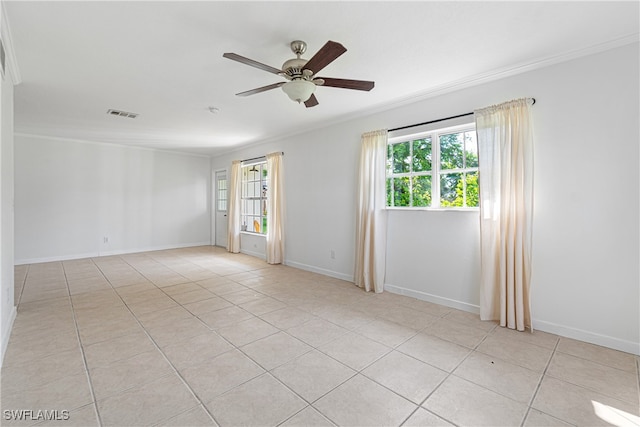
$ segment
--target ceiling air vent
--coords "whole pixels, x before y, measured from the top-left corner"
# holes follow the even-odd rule
[[[139,115],[136,113],[134,113],[117,110],[111,109],[107,110],[107,114],[115,116],[124,117],[133,119],[137,117]]]

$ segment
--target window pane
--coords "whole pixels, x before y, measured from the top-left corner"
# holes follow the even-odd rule
[[[410,183],[408,177],[404,177],[400,178],[393,178],[393,188],[394,206],[411,206],[410,201]]]
[[[431,138],[426,138],[413,141],[413,171],[416,172],[431,171],[432,164],[431,163],[432,159],[431,154],[432,151],[431,146]]]
[[[393,173],[405,173],[410,172],[410,164],[411,160],[410,151],[410,141],[406,141],[408,142],[404,142],[392,145],[393,167]]]
[[[432,195],[431,190],[431,176],[417,176],[412,178],[413,180],[413,206],[422,207],[431,206]]]
[[[442,135],[439,137],[440,147],[441,170],[460,168],[464,168],[463,159],[463,148],[464,144],[463,137],[464,133],[456,133],[452,134]]]
[[[441,196],[440,198],[441,206],[446,207],[460,207],[464,206],[463,192],[464,182],[462,173],[451,173],[449,174],[442,174],[440,178],[440,187]]]
[[[478,154],[476,136],[476,132],[465,132],[465,157],[466,163],[465,167],[468,168],[474,167],[478,167]]]
[[[479,207],[479,195],[478,172],[474,172],[466,174],[466,206],[471,207]]]
[[[393,180],[391,179],[387,179],[386,182],[386,191],[387,199],[386,206],[394,206],[393,203],[393,190],[392,192]]]

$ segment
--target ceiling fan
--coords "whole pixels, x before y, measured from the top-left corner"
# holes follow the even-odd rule
[[[291,49],[297,57],[284,62],[281,70],[233,53],[224,53],[223,57],[284,77],[288,81],[276,83],[236,94],[240,96],[247,96],[281,87],[291,100],[304,103],[307,108],[318,105],[318,101],[314,94],[316,86],[323,86],[366,91],[370,91],[374,86],[374,81],[368,81],[320,77],[316,77],[316,74],[341,55],[346,52],[346,48],[339,43],[329,40],[310,60],[302,59],[301,55],[305,53],[307,45],[304,41],[297,40],[290,43]]]

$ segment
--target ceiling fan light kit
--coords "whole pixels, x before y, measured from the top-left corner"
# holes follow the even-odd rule
[[[366,81],[320,77],[314,77],[318,72],[346,52],[346,48],[337,42],[329,41],[309,60],[302,59],[301,55],[306,51],[307,46],[305,42],[296,39],[289,45],[296,57],[285,62],[281,70],[244,57],[234,53],[224,53],[223,57],[252,66],[283,77],[289,81],[281,82],[243,92],[237,93],[238,96],[247,96],[262,92],[279,87],[288,95],[290,99],[299,103],[304,103],[307,108],[319,105],[314,93],[317,86],[328,86],[338,88],[367,91],[371,90],[374,86],[374,81]]]
[[[311,96],[314,93],[316,86],[315,84],[309,81],[300,79],[296,79],[285,83],[282,87],[282,90],[288,95],[290,99],[299,103],[308,101]]]

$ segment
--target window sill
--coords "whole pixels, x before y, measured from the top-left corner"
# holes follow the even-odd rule
[[[240,231],[240,234],[255,236],[261,236],[265,238],[266,238],[266,234],[259,233],[248,231]]]
[[[480,209],[477,207],[455,208],[443,207],[438,208],[428,207],[387,207],[384,209],[391,211],[419,211],[442,212],[474,212],[479,213]]]

